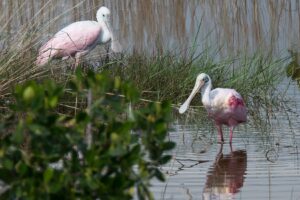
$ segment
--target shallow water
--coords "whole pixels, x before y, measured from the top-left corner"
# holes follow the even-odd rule
[[[217,132],[213,125],[201,124],[195,125],[190,125],[180,122],[174,125],[174,130],[170,134],[170,139],[178,144],[173,154],[174,158],[170,164],[162,168],[168,180],[164,183],[154,181],[152,190],[155,194],[155,199],[268,199],[300,199],[300,127],[299,90],[296,85],[292,85],[289,90],[288,95],[291,99],[290,107],[292,108],[293,113],[286,114],[282,112],[278,112],[272,117],[269,124],[262,128],[255,128],[251,121],[244,125],[238,127],[235,129],[232,147],[228,144],[229,136],[227,128],[224,132],[225,141],[228,141],[223,145],[217,143]]]

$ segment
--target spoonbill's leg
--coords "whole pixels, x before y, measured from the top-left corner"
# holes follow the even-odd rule
[[[69,56],[64,56],[66,57],[62,57],[62,61],[65,60],[69,59],[71,57]]]
[[[80,56],[77,57],[77,55],[75,58],[74,71],[76,70],[78,65],[79,65],[80,61]]]
[[[80,58],[85,55],[90,51],[88,50],[84,50],[86,51],[81,51],[76,53],[75,56],[75,67],[74,71],[75,71],[80,62]]]
[[[230,126],[230,144],[232,144],[233,131],[234,127],[232,126]]]
[[[223,134],[222,129],[222,125],[218,124],[216,124],[218,131],[219,138],[218,141],[219,139],[218,143],[223,144],[224,142]]]
[[[233,152],[232,143],[230,143],[230,152],[232,153]]]
[[[74,69],[74,73],[76,71],[77,67],[78,66],[80,62],[80,58],[76,56],[75,57],[71,57],[73,58],[75,62],[72,64],[71,63],[71,67]]]

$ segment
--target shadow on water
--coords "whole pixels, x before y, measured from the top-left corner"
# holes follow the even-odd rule
[[[203,191],[203,199],[207,200],[208,199],[229,199],[234,198],[235,194],[238,193],[243,186],[247,167],[247,154],[246,150],[240,150],[232,151],[232,147],[230,153],[226,154],[223,154],[223,145],[220,145],[220,149],[216,156],[215,160],[213,164],[209,169],[206,179],[205,187]]]

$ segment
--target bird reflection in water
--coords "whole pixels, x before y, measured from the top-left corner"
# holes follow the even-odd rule
[[[230,153],[225,155],[222,153],[223,145],[221,145],[219,152],[216,157],[214,164],[209,169],[205,186],[203,193],[203,199],[233,199],[235,195],[242,187],[244,182],[245,174],[247,166],[247,155],[246,150],[242,150],[232,151],[232,147]]]

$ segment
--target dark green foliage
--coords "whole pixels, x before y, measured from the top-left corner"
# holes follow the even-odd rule
[[[0,149],[0,178],[6,185],[0,199],[130,199],[136,194],[141,199],[152,199],[152,195],[149,189],[151,179],[155,177],[160,180],[164,180],[163,174],[159,171],[158,166],[167,163],[172,157],[165,152],[174,148],[174,143],[166,140],[168,127],[167,125],[170,120],[170,103],[152,103],[133,109],[133,113],[128,113],[128,105],[129,101],[135,108],[138,98],[138,93],[131,84],[122,82],[119,78],[111,79],[105,74],[95,74],[89,71],[86,75],[77,70],[76,77],[69,84],[69,89],[64,90],[52,81],[47,81],[41,84],[30,82],[16,88],[14,96],[16,101],[11,107],[11,114],[0,123],[1,138]],[[86,98],[88,89],[92,91],[93,98],[92,105],[86,109],[79,110],[75,116],[62,115],[57,112],[60,101],[64,96],[66,91],[74,98]],[[86,126],[91,123],[93,139],[92,145],[88,148],[85,139]]]

